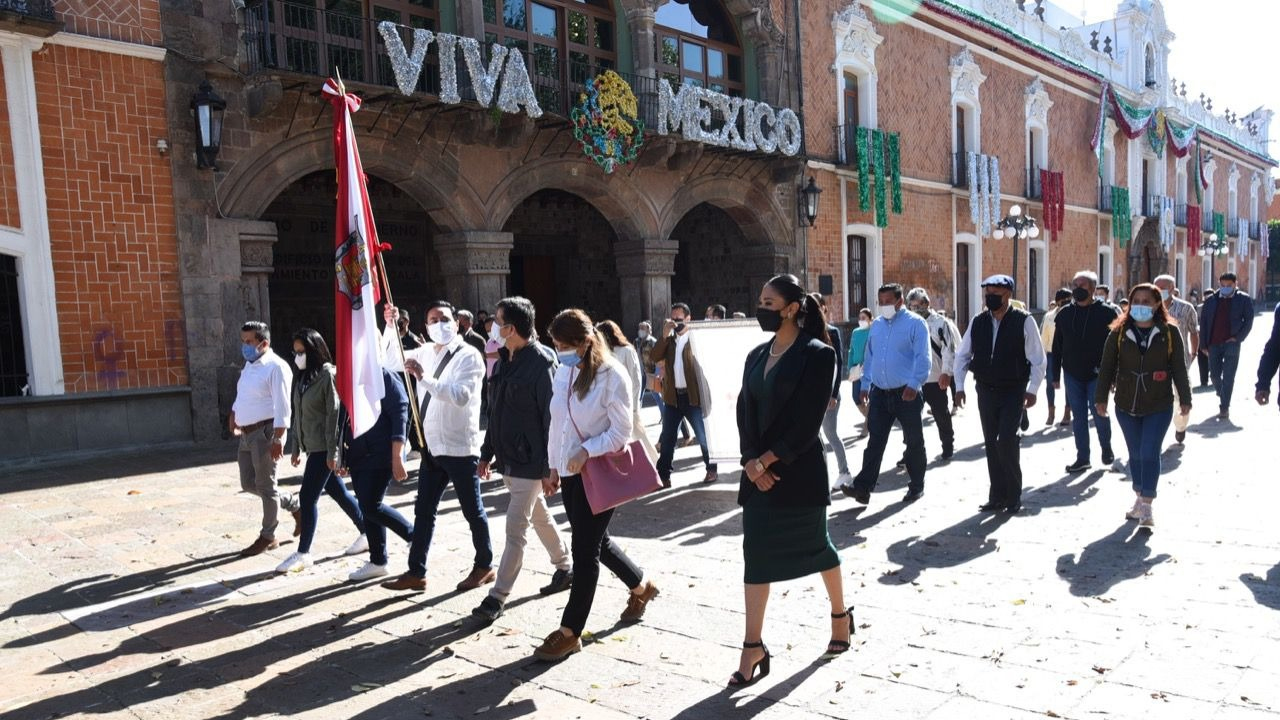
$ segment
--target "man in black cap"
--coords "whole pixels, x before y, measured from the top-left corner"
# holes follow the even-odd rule
[[[957,404],[964,405],[966,375],[971,370],[974,374],[978,391],[978,404],[990,481],[989,500],[979,508],[985,512],[1003,509],[1011,515],[1021,510],[1022,479],[1019,426],[1025,410],[1035,405],[1038,386],[1045,377],[1045,355],[1039,330],[1034,319],[1026,312],[1010,306],[1015,281],[1007,275],[994,275],[983,281],[984,300],[987,311],[977,315],[969,325],[955,357],[955,380]]]

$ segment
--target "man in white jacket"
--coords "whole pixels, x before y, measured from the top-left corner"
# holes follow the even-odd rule
[[[949,405],[948,389],[951,383],[956,350],[960,344],[961,336],[955,324],[943,314],[930,310],[930,299],[926,290],[920,286],[911,290],[907,296],[908,309],[924,318],[928,329],[932,365],[928,379],[922,390],[922,394],[932,413],[942,446],[941,460],[949,460],[954,452],[954,431]],[[899,466],[906,466],[904,461]]]
[[[469,590],[494,581],[493,556],[487,517],[480,495],[480,483],[477,471],[482,439],[480,431],[481,389],[485,372],[485,358],[460,336],[454,307],[446,301],[437,301],[427,311],[426,326],[430,344],[405,352],[404,368],[417,378],[421,422],[425,438],[415,509],[415,521],[407,572],[383,585],[387,590],[421,590],[426,588],[426,560],[433,534],[438,506],[446,487],[452,482],[471,532],[475,554],[472,571],[457,586],[457,590]],[[383,340],[390,348],[385,354],[388,369],[400,370],[399,352],[394,350],[396,318],[396,309],[389,306],[383,311],[387,329]]]

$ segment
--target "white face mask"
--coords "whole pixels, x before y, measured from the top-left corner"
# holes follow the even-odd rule
[[[864,329],[869,327],[870,326],[870,322],[866,320],[859,320],[858,324],[860,328]]]
[[[496,322],[491,325],[491,328],[489,334],[489,339],[499,343],[503,342],[501,335],[501,327]]]
[[[649,337],[649,330],[639,330],[638,333],[638,338],[643,341]]]
[[[456,337],[458,333],[458,326],[456,322],[452,321],[443,321],[429,324],[428,323],[427,329],[430,339],[435,343],[441,345],[446,345],[452,342]]]
[[[305,370],[307,365],[307,359],[305,354],[295,354],[294,358],[294,362],[296,366],[299,370]]]
[[[897,305],[879,305],[877,309],[880,317],[887,319],[892,318],[897,312]]]

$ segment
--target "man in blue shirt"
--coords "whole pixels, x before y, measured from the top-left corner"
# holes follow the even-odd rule
[[[931,369],[928,327],[921,317],[905,309],[902,285],[886,284],[878,289],[878,316],[872,324],[864,355],[861,402],[868,405],[867,420],[869,439],[864,454],[862,469],[850,485],[841,485],[842,492],[867,505],[878,478],[888,437],[895,419],[902,428],[906,447],[905,458],[909,481],[905,502],[913,502],[923,496],[926,461],[922,423],[923,398],[920,393]]]

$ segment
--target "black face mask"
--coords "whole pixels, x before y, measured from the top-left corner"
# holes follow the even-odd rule
[[[687,323],[680,321],[675,323],[675,332],[679,333],[683,331]]]
[[[764,308],[757,308],[756,313],[756,318],[762,330],[766,332],[775,333],[780,329],[782,322],[781,311]]]
[[[1090,298],[1092,293],[1083,287],[1075,287],[1072,291],[1072,298],[1077,302],[1082,302]]]
[[[1004,301],[1003,296],[996,294],[984,294],[984,300],[985,304],[988,309],[994,312],[1000,310],[1004,305]]]

